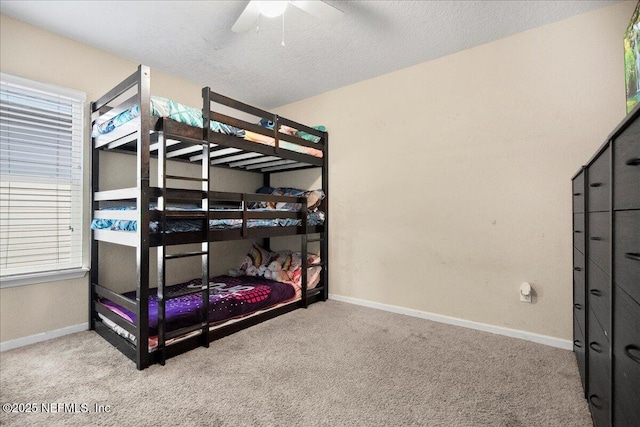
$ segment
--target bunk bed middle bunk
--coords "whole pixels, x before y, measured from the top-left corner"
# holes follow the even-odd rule
[[[151,70],[142,64],[137,71],[91,104],[92,178],[92,233],[89,308],[90,326],[133,361],[140,370],[154,363],[164,364],[166,359],[268,319],[328,298],[328,135],[322,127],[312,128],[213,92],[207,87],[202,90],[203,109],[195,109],[167,99],[151,96]],[[263,239],[268,249],[270,237],[300,235],[300,251],[276,254],[254,246],[264,260],[277,261],[292,267],[292,260],[297,260],[298,282],[270,280],[265,277],[209,277],[210,242],[243,239]],[[120,294],[99,281],[99,242],[132,247],[136,250],[136,291]],[[134,154],[136,158],[136,187],[100,190],[100,152],[110,150]],[[264,186],[258,194],[211,191],[210,169],[212,165],[262,174]],[[270,174],[319,167],[323,190],[270,189]],[[200,256],[202,269],[198,279],[172,286],[165,285],[169,260]],[[167,160],[192,162],[201,164],[201,177],[167,174]],[[157,252],[157,288],[150,288],[150,252],[154,248]],[[150,186],[150,157],[157,157],[157,186]],[[200,244],[199,250],[183,252],[167,251],[168,246]],[[309,254],[308,246],[316,241],[319,245],[319,256]],[[177,306],[191,306],[188,316]],[[258,123],[251,123],[247,117],[258,118]],[[168,186],[166,182],[190,184]],[[215,315],[216,310],[225,312],[226,316]],[[181,312],[177,322],[173,312]],[[310,280],[312,270],[317,274]]]

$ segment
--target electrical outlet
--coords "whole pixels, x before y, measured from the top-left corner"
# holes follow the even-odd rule
[[[521,302],[530,303],[532,302],[531,298],[531,294],[527,295],[522,295],[524,294],[520,293],[520,300]]]
[[[531,285],[527,282],[522,282],[520,285],[520,301],[523,302],[528,303],[532,303],[532,293],[533,291]]]

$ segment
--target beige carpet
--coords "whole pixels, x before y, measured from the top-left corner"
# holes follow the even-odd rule
[[[571,352],[516,339],[485,333],[333,301],[328,301],[271,320],[211,344],[210,349],[200,348],[169,360],[164,368],[157,365],[142,371],[98,335],[87,331],[0,354],[0,399],[2,403],[36,403],[39,410],[41,403],[58,404],[58,413],[1,413],[0,425],[14,425],[215,426],[530,426],[591,426],[588,409],[582,394],[575,358]],[[109,406],[110,413],[94,413],[95,403]],[[77,404],[66,408],[61,404]]]

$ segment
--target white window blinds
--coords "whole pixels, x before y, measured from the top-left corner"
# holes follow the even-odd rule
[[[6,278],[15,275],[72,269],[82,267],[82,154],[85,93],[79,92],[31,81],[2,73],[0,77],[0,277]]]

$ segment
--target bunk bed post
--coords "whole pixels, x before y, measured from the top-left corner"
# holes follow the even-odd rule
[[[202,174],[201,172],[202,183],[201,187],[204,197],[202,200],[202,209],[206,214],[203,221],[201,251],[203,255],[201,259],[202,265],[202,310],[202,316],[201,320],[202,326],[202,346],[209,348],[209,277],[210,248],[209,237],[209,226],[210,208],[209,197],[211,189],[210,186],[210,152],[208,138],[204,139],[203,143]],[[205,128],[210,129],[205,123]]]
[[[150,132],[151,122],[150,99],[150,69],[146,66],[140,65],[138,69],[138,103],[140,110],[140,122],[138,131],[137,152],[137,197],[138,221],[137,233],[138,243],[136,252],[137,270],[137,284],[136,295],[138,311],[136,319],[136,364],[138,369],[143,369],[149,366],[148,340],[149,336],[149,314],[148,310],[149,290],[149,246],[150,242],[149,229],[150,214],[149,210],[150,192]]]
[[[323,158],[323,163],[321,171],[322,177],[322,188],[325,194],[324,205],[325,218],[324,221],[324,230],[321,236],[322,238],[320,244],[321,260],[324,264],[322,273],[323,285],[323,290],[322,297],[324,302],[328,299],[329,291],[329,215],[329,175],[328,171],[329,155],[328,133],[324,131],[323,136],[324,149]]]
[[[161,188],[162,192],[158,197],[157,209],[161,212],[161,222],[160,226],[162,245],[156,247],[157,259],[157,323],[158,345],[157,351],[160,351],[160,364],[164,366],[166,358],[165,331],[165,325],[166,303],[164,293],[166,278],[166,257],[167,253],[166,248],[166,235],[167,225],[165,209],[166,209],[166,141],[164,132],[159,132],[157,141],[158,147],[158,167],[157,171],[158,177],[158,186]]]
[[[307,228],[308,218],[307,202],[306,198],[302,198],[301,202],[301,214],[302,218],[301,223],[302,227],[301,244],[301,291],[302,307],[307,308],[308,306],[307,294],[308,288],[308,232]]]
[[[263,187],[271,187],[271,173],[269,172],[263,172]],[[266,249],[267,251],[271,252],[271,244],[270,246],[271,239],[268,237],[264,237],[262,240],[262,247]]]
[[[208,142],[209,140],[210,126],[207,126],[208,121],[210,120],[211,112],[211,103],[210,96],[211,92],[210,87],[205,87],[202,89],[203,107],[202,111],[203,121],[203,141]],[[210,160],[206,158],[207,162]]]
[[[279,121],[279,117],[276,113],[273,116],[273,120],[274,126],[273,126],[274,148],[274,154],[279,157],[280,153],[280,145],[279,130],[280,126]]]
[[[202,177],[202,184],[201,188],[206,196],[202,201],[202,208],[206,213],[203,228],[203,237],[201,245],[201,251],[207,253],[202,258],[202,300],[203,304],[202,309],[202,345],[209,348],[209,324],[208,320],[209,312],[209,263],[211,259],[210,254],[209,231],[209,222],[211,217],[209,200],[211,191],[210,182],[210,147],[209,138],[210,129],[211,101],[210,97],[211,91],[209,87],[202,88],[203,107],[202,111],[203,121],[203,138]]]
[[[96,314],[94,305],[96,298],[95,286],[98,282],[98,255],[99,245],[97,240],[93,236],[93,230],[91,230],[91,249],[89,295],[89,330],[95,330],[95,318]],[[99,202],[95,201],[94,194],[99,191],[99,155],[100,151],[96,148],[94,138],[90,136],[91,152],[91,185],[92,189],[91,194],[91,220],[93,220],[94,212],[99,209]],[[90,103],[90,115],[89,119],[91,128],[92,117],[96,110],[96,102]]]

